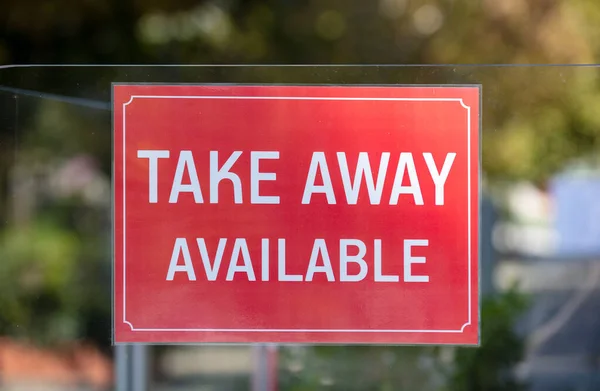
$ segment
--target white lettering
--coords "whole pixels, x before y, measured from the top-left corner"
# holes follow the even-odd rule
[[[239,238],[235,240],[230,263],[226,279],[228,281],[232,281],[236,272],[246,272],[249,281],[254,281],[256,280],[247,245],[246,240],[242,238]],[[240,257],[240,252],[242,256],[243,265],[238,265],[237,262]]]
[[[312,156],[311,162],[308,174],[302,199],[302,204],[309,204],[311,201],[312,194],[320,193],[324,193],[326,196],[328,204],[336,204],[335,196],[324,152],[314,152]],[[323,182],[323,185],[315,185],[317,171],[320,171]]]
[[[416,205],[423,205],[423,199],[414,162],[412,153],[402,152],[400,156],[394,181],[389,204],[392,205],[397,205],[399,196],[401,194],[412,194]],[[402,186],[405,171],[408,171],[408,175],[410,183],[410,186]]]
[[[381,239],[374,239],[374,260],[375,282],[399,282],[399,276],[395,275],[382,275],[382,248]]]
[[[353,184],[350,180],[350,176],[345,152],[338,152],[337,156],[346,197],[348,204],[356,204],[359,195],[362,178],[364,176],[371,204],[378,205],[381,199],[388,164],[390,156],[389,152],[382,153],[377,178],[377,184],[375,185],[367,152],[360,152],[354,177]]]
[[[269,281],[269,239],[265,238],[264,237],[261,241],[261,255],[262,255],[261,259],[262,263],[261,272],[262,281]]]
[[[177,203],[178,201],[179,194],[183,192],[192,192],[196,203],[203,203],[203,198],[193,158],[192,151],[181,151],[180,153],[175,175],[170,196],[169,203]],[[190,179],[190,184],[182,184],[184,172],[187,167]]]
[[[445,160],[440,172],[438,172],[435,162],[431,153],[423,153],[424,158],[435,186],[435,205],[444,205],[444,186],[454,160],[456,156],[456,153],[448,153]]]
[[[368,266],[364,259],[366,252],[366,246],[362,241],[355,239],[340,239],[340,281],[345,282],[355,282],[363,280],[367,276]],[[357,275],[348,275],[348,263],[355,263],[359,265],[360,271]],[[348,249],[351,245],[358,248],[358,253],[355,255],[348,255]]]
[[[199,249],[201,257],[208,281],[215,281],[218,275],[225,247],[227,240],[226,238],[220,238],[219,243],[217,248],[213,265],[211,266],[206,244],[204,238],[196,238],[197,244]]]
[[[175,243],[166,279],[168,281],[172,281],[176,272],[186,272],[188,277],[188,281],[195,281],[196,278],[187,242],[185,238],[176,238]],[[184,261],[184,265],[178,265],[180,253],[182,253]]]
[[[234,202],[238,204],[242,203],[242,192],[241,181],[238,175],[229,171],[243,152],[235,150],[219,170],[218,164],[218,151],[210,151],[210,203],[218,203],[219,193],[218,188],[221,180],[229,180],[233,183],[234,197]]]
[[[312,281],[314,274],[318,272],[322,272],[326,273],[327,279],[329,281],[335,281],[335,279],[327,249],[326,244],[324,239],[315,239],[312,251],[306,276],[306,281]],[[319,253],[321,253],[321,257],[323,260],[323,265],[317,265],[317,261],[319,257]]]
[[[419,246],[428,246],[428,240],[404,240],[404,282],[429,282],[429,276],[416,276],[412,275],[411,266],[416,263],[422,264],[427,262],[425,257],[413,257],[411,253],[412,247]]]
[[[285,243],[285,239],[278,239],[278,281],[286,281],[290,282],[295,281],[302,281],[302,275],[286,274],[286,264]]]
[[[158,159],[165,158],[169,158],[169,150],[138,150],[137,155],[138,158],[145,158],[149,159],[149,203],[158,203]]]
[[[279,152],[275,151],[256,152],[252,150],[251,155],[251,204],[279,204],[280,200],[279,196],[261,196],[259,190],[259,181],[272,181],[276,180],[276,173],[261,173],[259,170],[259,163],[261,159],[279,159]]]

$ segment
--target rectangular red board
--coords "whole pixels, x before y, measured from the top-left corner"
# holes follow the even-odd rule
[[[446,344],[477,345],[479,341],[479,278],[478,263],[480,120],[480,86],[320,86],[113,84],[114,177],[114,343],[217,343]]]

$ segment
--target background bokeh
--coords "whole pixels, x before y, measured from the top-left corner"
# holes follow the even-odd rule
[[[600,388],[600,177],[598,169],[600,145],[600,68],[590,65],[564,66],[538,64],[593,64],[600,56],[600,3],[592,0],[343,0],[104,0],[3,0],[0,4],[0,65],[0,110],[0,389],[113,389],[111,331],[111,187],[110,82],[337,83],[481,83],[483,87],[483,129],[482,282],[484,287],[481,348],[425,347],[280,347],[267,357],[276,362],[276,386],[283,390],[591,390]],[[151,349],[151,380],[157,390],[186,389],[251,390],[257,353],[248,347],[161,347]],[[259,66],[255,64],[305,64],[301,66]],[[151,64],[183,64],[168,67]]]

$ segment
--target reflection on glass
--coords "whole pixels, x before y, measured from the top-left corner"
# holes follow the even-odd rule
[[[480,83],[483,87],[481,278],[484,300],[481,319],[482,344],[481,348],[360,346],[281,346],[277,347],[161,346],[148,349],[146,373],[157,390],[217,389],[222,390],[265,389],[298,390],[516,390],[521,386],[534,390],[599,389],[597,363],[600,350],[598,196],[600,125],[598,68],[562,66],[379,66],[228,67],[74,66],[0,67],[0,377],[3,386],[42,389],[114,389],[115,378],[111,332],[111,143],[110,82],[349,84]],[[546,4],[518,1],[434,1],[424,5],[404,0],[331,2],[205,2],[198,4],[178,1],[87,3],[64,6],[54,3],[33,6],[31,2],[11,2],[0,16],[6,32],[0,35],[0,63],[403,63],[585,63],[597,59],[596,30],[600,6],[592,2],[558,1]]]

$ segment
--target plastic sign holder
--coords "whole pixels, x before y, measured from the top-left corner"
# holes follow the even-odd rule
[[[114,204],[114,343],[222,343],[439,344],[479,345],[479,265],[480,87],[476,85],[340,86],[114,84],[113,88]]]

